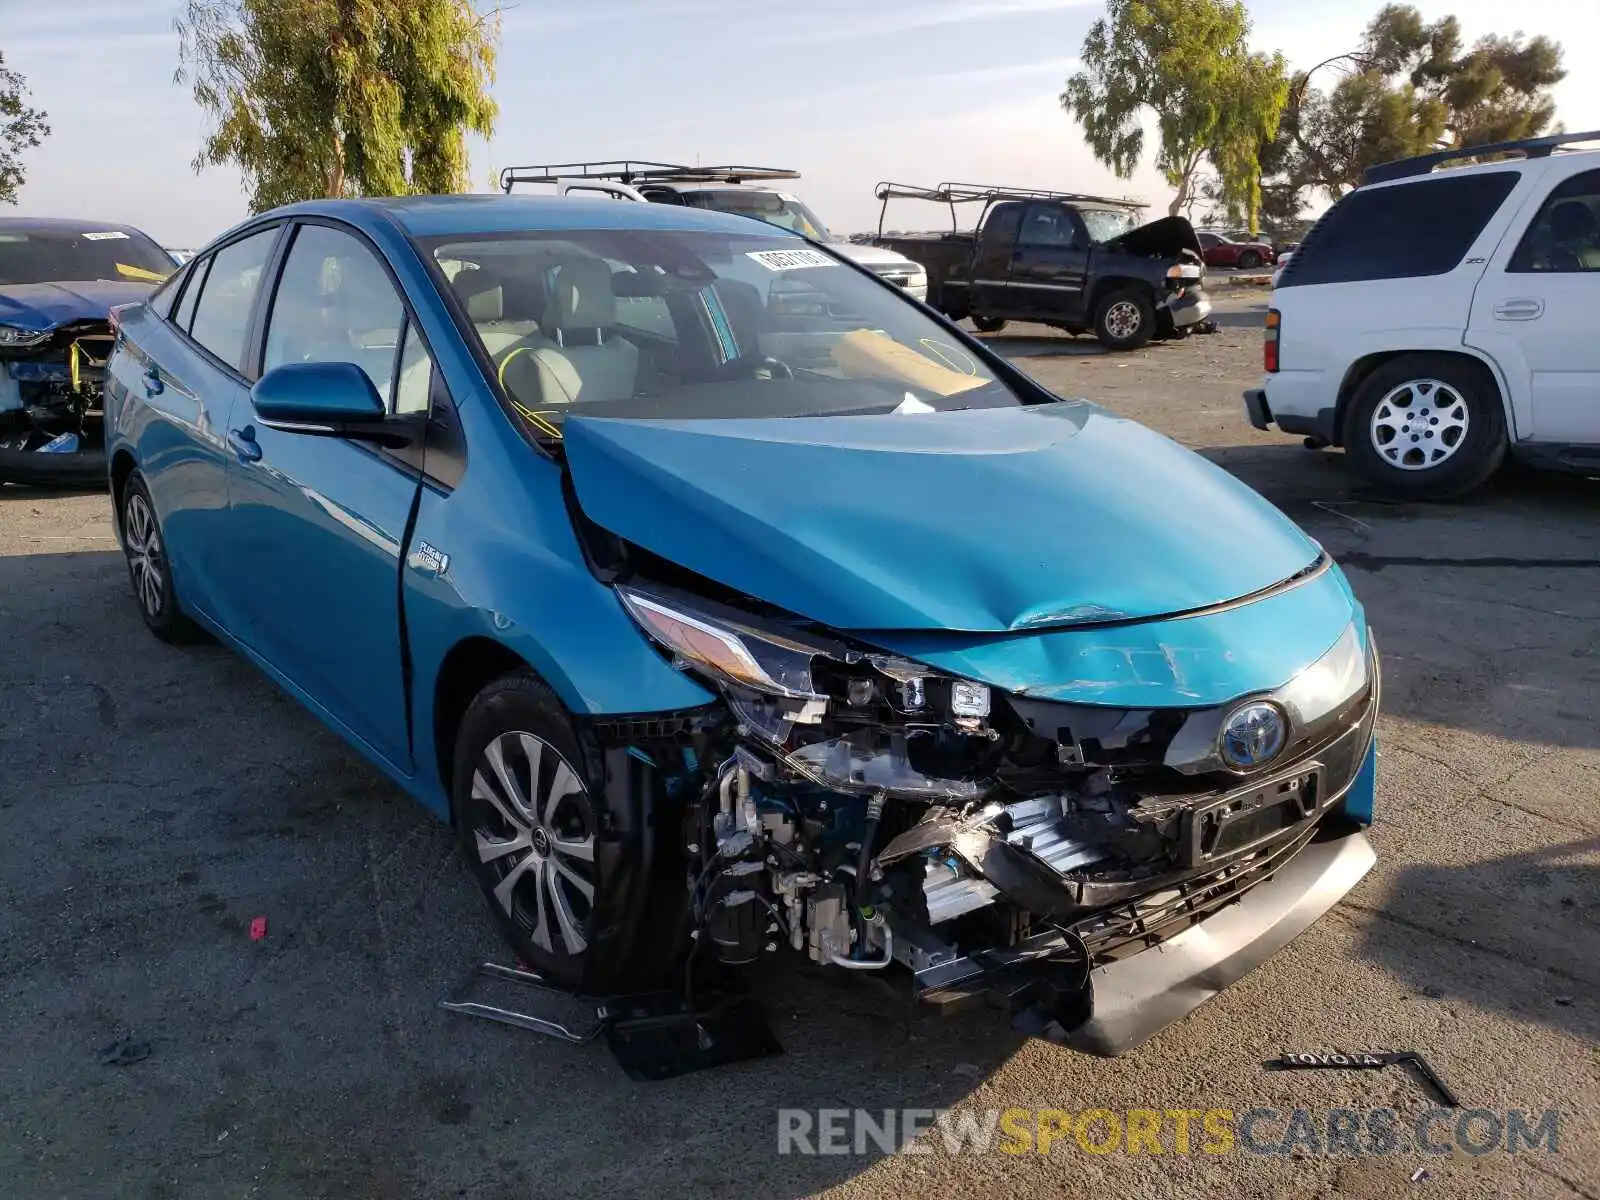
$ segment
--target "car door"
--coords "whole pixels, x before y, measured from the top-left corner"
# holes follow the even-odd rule
[[[125,354],[119,357],[117,385],[127,398],[117,416],[155,503],[177,589],[185,603],[231,631],[237,618],[226,596],[227,466],[230,455],[225,436],[230,414],[246,395],[241,367],[263,272],[283,226],[278,223],[252,229],[192,262],[167,318],[154,311],[134,312],[122,323]]]
[[[403,665],[399,585],[405,538],[419,490],[420,474],[405,455],[362,442],[270,428],[258,420],[248,398],[235,409],[229,429],[230,580],[244,615],[240,639],[291,685],[403,773],[412,767]],[[277,267],[275,288],[266,307],[258,340],[260,375],[291,362],[353,362],[362,368],[398,422],[426,409],[432,361],[385,263],[363,238],[345,227],[310,221],[297,225]]]
[[[972,261],[971,286],[971,306],[973,311],[984,316],[1008,315],[1011,310],[1012,294],[1008,287],[1016,241],[1025,206],[1024,202],[1010,201],[995,204],[991,207],[978,232]]]
[[[1081,319],[1085,307],[1084,291],[1089,257],[1089,242],[1078,216],[1061,204],[1037,200],[1028,204],[1018,235],[1009,286],[1013,296],[1012,307],[1047,321]]]
[[[1516,430],[1519,440],[1556,445],[1600,445],[1600,338],[1595,337],[1595,313],[1600,310],[1600,169],[1578,170],[1579,165],[1553,156],[1530,217],[1524,214],[1495,252],[1474,296],[1467,342],[1487,352],[1513,379],[1513,390],[1527,395],[1532,428]]]

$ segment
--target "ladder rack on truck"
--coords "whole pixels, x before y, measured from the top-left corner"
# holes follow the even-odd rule
[[[952,232],[958,231],[959,225],[957,205],[980,203],[986,208],[995,201],[1011,199],[1037,199],[1102,204],[1132,210],[1147,208],[1147,203],[1126,197],[1112,197],[1028,188],[953,182],[943,182],[932,188],[885,181],[876,184],[874,196],[881,201],[879,236],[883,233],[888,204],[890,199],[912,199],[946,204],[950,207]]]
[[[733,165],[696,166],[640,160],[601,160],[603,161],[509,167],[502,170],[499,179],[502,191],[509,193],[516,184],[558,184],[575,179],[614,181],[628,185],[649,182],[670,182],[674,183],[707,182],[738,184],[743,182],[799,179],[800,173],[791,169]]]

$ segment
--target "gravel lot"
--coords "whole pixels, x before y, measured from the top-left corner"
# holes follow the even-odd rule
[[[1122,357],[1026,328],[991,338],[1062,395],[1085,395],[1197,448],[1269,496],[1344,563],[1376,629],[1386,668],[1376,868],[1344,903],[1257,972],[1132,1056],[1108,1062],[1021,1039],[993,1020],[906,1018],[868,985],[782,970],[765,988],[786,1056],[650,1086],[629,1083],[602,1046],[577,1049],[439,1011],[435,1001],[498,945],[450,836],[254,671],[215,645],[175,651],[141,630],[103,499],[0,489],[0,814],[7,852],[0,861],[0,1174],[11,1197],[510,1197],[594,1195],[841,1196],[1600,1196],[1600,520],[1600,483],[1513,475],[1468,504],[1392,506],[1370,500],[1336,456],[1249,429],[1237,396],[1256,377],[1260,293],[1227,298],[1223,332]],[[1470,1107],[1562,1110],[1559,1150],[1483,1155],[1314,1156],[1086,1155],[1068,1140],[1052,1155],[779,1157],[778,1107],[1314,1108],[1389,1106],[1420,1114],[1432,1101],[1400,1072],[1266,1074],[1259,1064],[1282,1050],[1421,1049]],[[99,1051],[124,1036],[149,1042],[148,1059],[102,1066]]]

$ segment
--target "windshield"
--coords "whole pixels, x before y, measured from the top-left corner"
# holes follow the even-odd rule
[[[1126,233],[1137,227],[1137,221],[1133,214],[1120,210],[1086,209],[1080,207],[1079,212],[1094,243],[1102,244]]]
[[[752,189],[748,190],[710,190],[685,193],[683,198],[690,206],[757,218],[817,241],[834,241],[833,237],[821,220],[802,202],[792,196]]]
[[[640,418],[784,417],[898,412],[912,414],[1023,403],[978,359],[899,291],[792,237],[656,230],[563,231],[428,239],[424,244],[446,276],[512,405],[538,434],[556,435],[567,414]]]
[[[16,285],[71,281],[106,280],[144,282],[161,281],[176,269],[174,262],[154,243],[139,235],[120,230],[0,230],[0,284]]]

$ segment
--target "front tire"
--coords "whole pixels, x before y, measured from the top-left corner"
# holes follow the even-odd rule
[[[973,314],[970,319],[975,328],[981,333],[990,334],[999,332],[1005,328],[1008,323],[1006,319],[984,317]]]
[[[170,644],[181,644],[197,640],[201,631],[183,612],[179,603],[165,542],[151,497],[142,476],[136,471],[129,476],[122,489],[120,518],[121,538],[136,601],[147,628],[159,639]]]
[[[483,891],[500,933],[518,959],[555,986],[599,996],[632,977],[636,965],[626,947],[637,930],[607,911],[625,890],[631,894],[639,884],[608,850],[609,829],[596,755],[586,751],[554,692],[526,668],[500,677],[481,691],[461,721],[455,746],[453,792],[455,822],[461,851]],[[622,882],[610,876],[621,870]]]
[[[1238,268],[1245,271],[1252,271],[1262,266],[1262,257],[1256,251],[1244,251],[1238,259]]]
[[[1403,499],[1451,500],[1482,486],[1500,467],[1508,451],[1505,418],[1499,390],[1470,364],[1448,355],[1420,354],[1393,359],[1372,373],[1359,387],[1344,417],[1343,442],[1354,468],[1381,489]]]
[[[1109,293],[1101,299],[1095,311],[1094,331],[1101,344],[1114,351],[1129,351],[1141,348],[1150,341],[1156,330],[1156,314],[1152,300],[1148,294],[1138,289],[1130,288]]]

